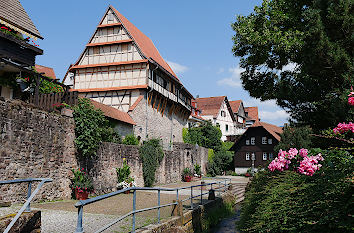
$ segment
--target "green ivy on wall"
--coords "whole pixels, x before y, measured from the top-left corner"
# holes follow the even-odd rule
[[[140,147],[139,152],[143,165],[143,172],[144,184],[146,187],[150,187],[154,184],[155,180],[155,173],[157,168],[161,162],[164,156],[163,149],[160,143],[160,139],[151,139],[147,141],[144,141],[143,145]]]

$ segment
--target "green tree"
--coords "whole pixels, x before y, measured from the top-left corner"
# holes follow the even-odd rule
[[[279,143],[274,149],[275,152],[279,151],[280,149],[288,151],[291,148],[298,148],[296,149],[305,148],[309,148],[311,144],[311,139],[312,137],[310,136],[311,132],[312,132],[310,128],[305,126],[303,127],[295,127],[285,126],[281,135],[281,139]]]
[[[128,135],[126,135],[122,142],[123,144],[128,145],[139,145],[139,141],[137,137],[136,137],[132,134]]]
[[[249,92],[251,96],[263,100],[276,100],[277,104],[289,112],[293,120],[299,124],[308,125],[316,131],[334,126],[339,122],[352,121],[354,115],[344,98],[343,90],[348,90],[354,83],[352,76],[354,69],[353,53],[354,49],[354,39],[353,35],[354,23],[353,0],[263,0],[263,5],[254,7],[254,12],[247,16],[238,16],[232,27],[236,33],[233,39],[234,45],[232,50],[235,56],[241,57],[240,66],[246,70],[241,74],[243,86]],[[295,69],[285,69],[291,65]]]

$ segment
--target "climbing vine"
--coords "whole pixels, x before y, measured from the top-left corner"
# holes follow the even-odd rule
[[[159,139],[151,139],[147,141],[144,141],[143,145],[140,147],[139,151],[140,157],[142,161],[143,167],[143,172],[144,184],[146,187],[150,187],[154,184],[155,180],[155,173],[157,168],[162,160],[164,156],[163,150]]]

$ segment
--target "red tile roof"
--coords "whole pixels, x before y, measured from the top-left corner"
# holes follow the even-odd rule
[[[209,115],[213,115],[214,118],[216,118],[219,113],[221,106],[226,97],[227,96],[220,96],[216,97],[212,97],[200,98],[195,99],[196,104],[196,108],[200,109],[201,110],[201,114],[202,116]]]
[[[44,76],[54,79],[56,79],[56,76],[53,68],[48,67],[40,65],[35,64],[37,65],[35,65],[35,70],[40,73],[44,73]]]
[[[93,104],[95,108],[101,109],[103,111],[104,115],[110,118],[120,121],[133,125],[137,125],[136,124],[133,119],[129,116],[129,114],[112,107],[98,102],[91,99],[90,100],[92,104]]]
[[[256,122],[259,121],[258,108],[259,107],[245,107],[245,113],[246,111],[248,115],[247,120],[255,120]]]
[[[229,101],[231,107],[233,112],[236,113],[237,113],[242,102],[242,100],[237,100],[233,101]]]
[[[112,6],[109,7],[115,12],[115,13],[123,25],[128,31],[129,33],[133,38],[142,52],[146,57],[150,58],[150,57],[158,63],[166,70],[171,74],[178,79],[176,75],[168,64],[162,57],[150,38],[149,38],[143,33],[134,25],[119,12]]]
[[[280,141],[280,134],[284,133],[282,127],[278,127],[278,126],[267,123],[265,122],[257,121],[249,128],[256,127],[262,127],[268,131],[276,140]]]

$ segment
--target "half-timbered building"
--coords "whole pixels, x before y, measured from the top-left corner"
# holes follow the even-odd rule
[[[136,124],[134,128],[134,134],[144,140],[149,137],[162,138],[164,142],[168,143],[176,141],[182,142],[182,129],[186,124],[191,111],[191,101],[193,97],[185,88],[171,68],[163,58],[150,39],[112,6],[109,6],[77,62],[69,68],[63,83],[72,85],[74,91],[78,91],[80,96],[90,98],[100,103],[111,106],[130,115]]]

